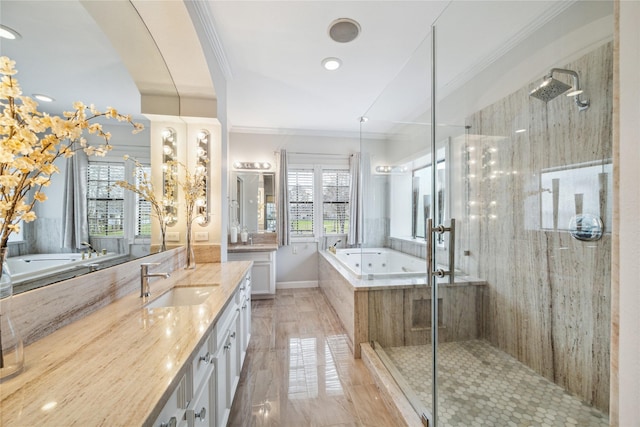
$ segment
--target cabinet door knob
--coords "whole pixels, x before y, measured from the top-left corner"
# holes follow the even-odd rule
[[[194,414],[195,418],[200,418],[200,421],[204,422],[205,420],[206,412],[206,408],[204,407],[203,406],[199,413],[196,413]]]
[[[208,352],[207,351],[206,355],[202,356],[199,357],[199,360],[205,362],[205,364],[209,364],[212,362],[213,356]]]
[[[177,425],[177,420],[175,416],[173,417],[171,417],[169,421],[165,423],[161,423],[160,426],[161,427],[176,427]]]

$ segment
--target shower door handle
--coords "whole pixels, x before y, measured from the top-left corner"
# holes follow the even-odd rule
[[[427,232],[428,236],[427,243],[427,267],[430,275],[432,276],[441,277],[448,276],[450,285],[454,283],[455,265],[455,219],[450,219],[450,226],[446,228],[443,224],[433,227],[433,220],[428,218],[427,225]],[[433,234],[435,233],[442,234],[449,231],[449,270],[438,269],[434,270],[435,261],[432,256],[433,246]]]

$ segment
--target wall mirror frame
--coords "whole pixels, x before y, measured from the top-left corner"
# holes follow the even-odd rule
[[[250,233],[276,233],[276,172],[265,172],[236,170],[231,172],[230,187],[230,221],[231,225],[235,224],[242,228],[246,228]]]

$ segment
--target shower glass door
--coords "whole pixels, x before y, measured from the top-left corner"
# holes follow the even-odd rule
[[[356,315],[363,343],[369,341],[414,409],[416,418],[432,426],[517,425],[560,425],[603,426],[608,424],[612,182],[613,5],[608,1],[454,1],[442,12],[424,41],[362,119],[360,188],[362,196],[360,255],[361,279],[356,295]],[[446,275],[433,286],[426,259],[432,259],[432,269],[455,270],[453,284]],[[429,233],[427,220],[448,229],[455,218],[455,238],[449,233]],[[530,93],[548,80],[554,89],[568,87],[566,93]],[[427,249],[428,235],[432,235],[433,254]]]
[[[362,272],[361,286],[355,295],[364,301],[357,307],[365,307],[366,315],[359,317],[366,328],[367,342],[371,343],[377,355],[394,375],[404,394],[414,407],[416,420],[421,416],[431,419],[431,400],[420,397],[418,388],[409,381],[431,386],[433,374],[428,366],[417,375],[404,369],[412,369],[409,360],[427,361],[431,359],[431,300],[426,258],[426,224],[433,208],[442,218],[449,213],[444,198],[434,208],[432,190],[434,170],[438,173],[438,190],[443,198],[446,185],[444,172],[445,160],[445,144],[434,157],[431,150],[430,92],[429,67],[431,56],[431,40],[427,37],[417,48],[410,59],[367,112],[361,123],[361,151],[363,186],[363,211],[364,235],[361,258]],[[430,27],[425,22],[425,37]]]
[[[452,284],[438,285],[439,338],[437,343],[435,387],[437,398],[432,422],[439,426],[510,425],[557,425],[604,426],[608,424],[611,220],[612,41],[613,37],[612,2],[478,1],[454,1],[435,22],[435,141],[448,141],[447,172],[449,176],[450,217],[456,218],[456,268],[463,271]],[[562,87],[567,93],[545,93],[544,101],[529,94],[544,82],[554,89]],[[448,259],[437,251],[436,265]],[[579,95],[570,93],[577,89],[585,91]],[[550,75],[562,84],[548,80]]]

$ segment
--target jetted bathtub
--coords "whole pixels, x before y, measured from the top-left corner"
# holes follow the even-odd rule
[[[426,277],[426,260],[387,248],[365,248],[363,249],[337,249],[335,256],[341,264],[349,270],[359,279],[366,279],[370,280],[392,278],[405,278]]]
[[[91,264],[99,264],[122,255],[113,253],[97,256],[93,253],[90,259],[86,256],[82,260],[82,255],[78,253],[59,253],[57,254],[34,254],[7,258],[7,261],[11,275],[12,281],[14,285],[27,281],[36,279],[56,273],[77,269],[96,268],[89,265]]]

